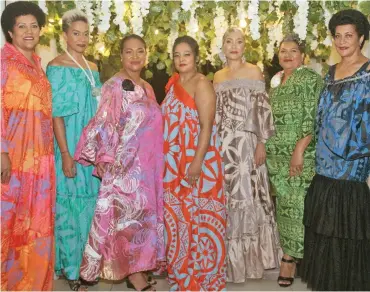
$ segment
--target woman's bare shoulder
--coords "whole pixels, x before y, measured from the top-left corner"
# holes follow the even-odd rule
[[[63,54],[61,55],[60,55],[55,58],[48,63],[48,66],[65,66],[67,65],[66,62],[64,54]]]
[[[245,63],[241,69],[241,72],[240,72],[243,77],[247,77],[248,79],[259,80],[264,80],[264,78],[261,69],[256,65],[249,63]]]

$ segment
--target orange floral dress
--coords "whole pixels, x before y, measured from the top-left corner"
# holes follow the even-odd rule
[[[164,143],[165,165],[164,188],[166,243],[166,250],[168,269],[168,279],[171,291],[222,291],[226,289],[226,267],[225,263],[226,251],[225,243],[226,223],[225,197],[223,189],[223,169],[220,144],[217,134],[215,123],[213,129],[209,147],[204,159],[200,177],[196,186],[189,185],[184,177],[193,159],[197,148],[200,129],[199,117],[194,100],[178,82],[179,75],[175,74],[169,81],[166,88],[168,92],[166,97],[162,104],[162,112],[164,116]]]
[[[48,81],[41,67],[40,58],[34,54],[33,58],[38,67],[33,66],[27,58],[12,45],[7,42],[1,52],[1,91],[2,95],[1,120],[1,152],[8,152],[12,164],[10,183],[1,185],[1,290],[19,290],[23,291],[38,290],[52,290],[54,259],[54,216],[55,194],[55,179],[51,95],[51,89]]]

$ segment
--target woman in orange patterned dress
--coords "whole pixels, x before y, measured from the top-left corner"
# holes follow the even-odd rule
[[[39,290],[52,290],[54,255],[54,224],[55,180],[51,102],[51,89],[48,81],[41,67],[40,59],[33,51],[39,41],[40,28],[45,22],[45,15],[37,5],[24,1],[8,4],[1,17],[1,25],[7,41],[1,52],[1,93],[2,97],[1,138],[1,291],[18,290],[22,291]]]
[[[179,73],[172,77],[166,87],[168,93],[162,105],[162,111],[164,115],[164,135],[165,169],[164,186],[165,208],[165,220],[167,244],[166,250],[168,269],[168,278],[171,290],[184,291],[220,291],[225,290],[226,283],[225,250],[225,235],[226,223],[225,200],[223,189],[223,182],[222,159],[220,155],[220,144],[217,136],[215,122],[216,97],[212,86],[205,76],[197,72],[196,63],[199,52],[199,47],[195,40],[187,36],[176,39],[173,50],[175,68]]]

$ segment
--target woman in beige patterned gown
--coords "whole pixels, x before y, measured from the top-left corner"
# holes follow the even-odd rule
[[[237,283],[245,282],[247,278],[262,278],[265,270],[279,267],[279,259],[282,254],[274,214],[274,206],[270,194],[269,183],[265,163],[266,153],[264,144],[275,133],[270,105],[266,93],[263,75],[258,67],[243,61],[243,57],[245,46],[245,36],[239,28],[229,28],[223,38],[223,52],[226,58],[226,66],[215,74],[214,84],[217,95],[217,104],[216,117],[218,132],[222,142],[222,152],[225,169],[225,191],[227,199],[227,236],[226,240],[227,254],[227,281]]]

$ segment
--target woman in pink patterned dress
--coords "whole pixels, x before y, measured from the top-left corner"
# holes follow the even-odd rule
[[[76,150],[75,159],[82,164],[94,164],[98,175],[102,181],[92,226],[81,265],[81,277],[89,282],[99,277],[110,280],[120,280],[128,277],[134,289],[141,291],[149,290],[154,291],[154,287],[148,282],[144,272],[154,270],[165,260],[163,225],[163,189],[162,182],[164,159],[163,150],[162,116],[151,86],[139,77],[146,60],[146,46],[144,40],[136,35],[128,35],[121,41],[121,57],[123,68],[103,85],[101,102],[97,113],[84,130]]]

